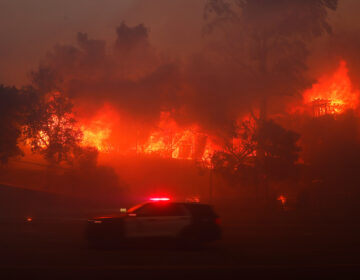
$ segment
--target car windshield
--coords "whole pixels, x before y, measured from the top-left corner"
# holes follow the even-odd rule
[[[182,204],[174,203],[160,202],[157,202],[153,203],[145,203],[137,205],[131,208],[126,212],[130,214],[135,214],[141,216],[183,216],[187,214],[187,211],[180,205]]]
[[[136,205],[127,210],[127,213],[133,213],[137,211],[135,210],[137,210],[146,204],[147,203],[143,203]]]

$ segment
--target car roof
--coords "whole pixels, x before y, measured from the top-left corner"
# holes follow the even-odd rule
[[[206,205],[211,206],[208,204],[197,202],[180,201],[149,201],[142,204],[154,203],[155,204],[159,203],[162,204],[160,203],[167,204],[175,204],[192,205]]]

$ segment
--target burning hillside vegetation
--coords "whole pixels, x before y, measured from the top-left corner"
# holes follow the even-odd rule
[[[148,138],[137,139],[127,148],[121,148],[117,143],[116,139],[112,139],[112,133],[117,130],[117,121],[122,117],[115,109],[110,106],[104,106],[97,114],[84,124],[80,124],[84,137],[82,143],[85,146],[95,146],[101,153],[136,154],[152,155],[166,158],[196,160],[208,160],[215,151],[220,151],[224,149],[223,144],[217,139],[218,135],[213,135],[205,131],[198,125],[194,125],[186,127],[179,125],[169,112],[161,112],[159,120],[149,132]],[[341,60],[337,69],[331,73],[326,73],[322,76],[308,89],[303,92],[302,96],[303,104],[296,106],[289,111],[298,112],[302,112],[302,114],[317,117],[342,114],[348,110],[356,110],[358,107],[359,91],[355,90],[349,77],[346,62]],[[242,146],[242,139],[234,137],[231,141],[234,146]],[[237,122],[240,123],[248,121],[253,118],[250,114],[245,117],[239,118]]]

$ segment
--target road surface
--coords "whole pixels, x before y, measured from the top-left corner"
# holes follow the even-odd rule
[[[359,251],[360,245],[359,232],[354,225],[343,227],[323,224],[311,225],[280,224],[272,225],[242,224],[235,221],[224,224],[224,239],[205,248],[196,250],[181,250],[159,245],[147,244],[139,246],[109,250],[90,250],[83,236],[85,219],[68,219],[36,220],[29,222],[17,219],[0,220],[0,274],[7,277],[2,279],[49,279],[103,279],[107,278],[128,279],[149,279],[153,277],[164,279],[216,279],[220,277],[224,279],[314,279],[321,277],[335,277],[339,279],[351,279],[360,273],[360,262]]]

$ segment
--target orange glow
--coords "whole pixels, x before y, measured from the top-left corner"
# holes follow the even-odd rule
[[[280,201],[283,206],[286,204],[287,198],[283,195],[281,195],[276,199]]]
[[[34,220],[30,217],[29,217],[25,220],[28,222],[32,222]]]
[[[135,151],[139,154],[155,155],[164,158],[168,158],[188,160],[196,160],[209,161],[211,156],[218,147],[210,141],[208,136],[201,132],[198,126],[194,125],[187,127],[180,127],[170,116],[170,112],[162,112],[158,123],[150,133],[146,140],[138,140],[135,135],[131,136],[131,132],[134,133],[136,124],[131,124],[131,121],[125,125],[132,129],[126,130],[130,133],[124,137],[132,137],[133,141],[124,148],[120,132],[125,131],[118,126],[126,123],[125,119],[120,122],[119,114],[109,106],[104,106],[95,116],[90,119],[79,119],[78,126],[81,130],[83,134],[83,138],[81,142],[82,146],[94,147],[99,151],[103,153],[116,153],[127,154]]]
[[[328,114],[337,114],[342,113],[348,109],[355,109],[358,105],[358,92],[353,89],[351,81],[348,75],[348,69],[345,61],[342,60],[337,70],[331,75],[325,75],[318,79],[317,83],[313,85],[311,89],[305,91],[303,98],[305,104],[312,105],[313,109],[313,113],[315,117]]]
[[[48,135],[43,131],[39,131],[39,136],[38,145],[42,148],[46,148],[49,144],[49,140],[50,140]]]
[[[178,125],[168,112],[162,112],[158,123],[150,132],[146,140],[135,141],[135,136],[133,143],[124,149],[119,142],[120,138],[116,139],[113,134],[118,128],[113,112],[109,111],[105,108],[91,120],[86,120],[80,122],[83,135],[82,145],[96,147],[101,153],[115,153],[126,154],[136,151],[137,154],[153,155],[163,158],[200,161],[207,168],[211,168],[211,158],[215,151],[225,149],[220,145],[214,143],[211,136],[203,132],[199,126],[194,124],[184,127]],[[233,148],[237,151],[241,149],[241,139],[233,139]]]
[[[110,135],[111,131],[109,127],[101,128],[97,123],[94,125],[89,127],[81,126],[81,129],[83,133],[82,145],[84,146],[88,146],[95,147],[100,151],[104,152],[109,150],[111,146],[106,144],[106,142],[108,139]]]
[[[199,196],[193,196],[186,198],[186,200],[187,202],[198,203],[200,202],[200,200]]]
[[[155,154],[164,157],[177,159],[198,160],[206,161],[213,154],[215,147],[209,140],[207,136],[200,132],[200,129],[195,125],[185,128],[179,127],[175,121],[171,119],[169,113],[163,112],[162,114],[156,130],[153,131],[146,142],[142,146],[142,152],[146,154]]]
[[[160,130],[152,133],[149,138],[147,142],[144,144],[143,149],[144,153],[148,153],[149,154],[153,153],[161,155],[166,157],[182,159],[192,159],[194,151],[195,133],[188,129],[176,131],[174,129],[167,134]]]
[[[82,146],[86,146],[95,147],[98,151],[103,152],[111,152],[114,148],[112,144],[110,144],[110,137],[112,133],[113,127],[118,118],[117,113],[108,105],[106,105],[89,120],[79,120],[80,128],[83,134],[83,138],[81,144]]]
[[[211,158],[215,151],[224,149],[221,145],[215,144],[211,135],[204,133],[198,125],[194,124],[188,125],[184,127],[179,125],[171,116],[170,112],[162,112],[159,120],[156,126],[152,128],[147,138],[138,137],[142,128],[138,128],[136,122],[132,123],[126,116],[122,117],[111,105],[107,104],[101,109],[91,118],[82,118],[77,117],[77,123],[76,128],[80,129],[82,133],[82,138],[80,145],[84,147],[93,147],[102,153],[121,154],[127,154],[132,153],[154,155],[159,157],[186,160],[192,160],[200,162],[206,167],[211,167]],[[45,148],[49,143],[49,138],[46,132],[39,131],[39,145]],[[59,120],[54,116],[51,121],[51,126],[68,125]],[[233,144],[234,149],[241,146],[241,139],[233,139]],[[148,127],[144,127],[144,131],[148,131]]]

